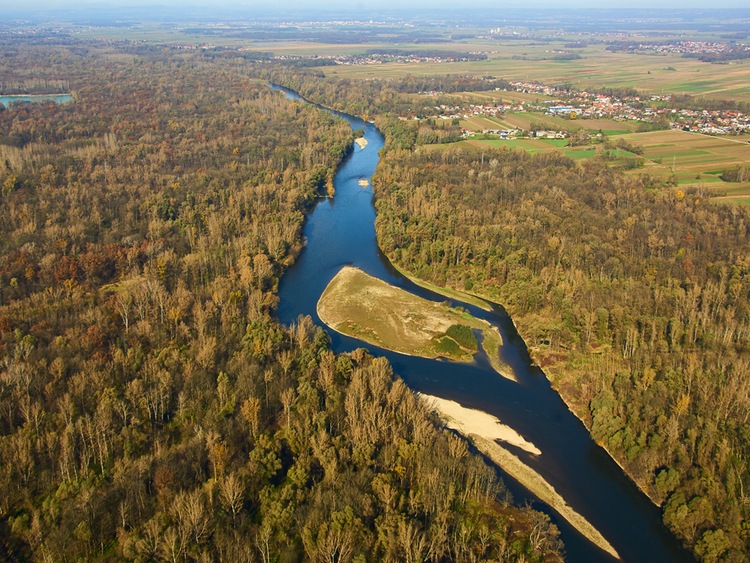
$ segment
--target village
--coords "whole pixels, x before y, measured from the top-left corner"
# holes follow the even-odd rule
[[[646,127],[661,129],[676,129],[712,135],[735,135],[750,132],[750,116],[736,110],[702,110],[681,108],[673,102],[672,95],[656,95],[646,96],[632,95],[620,97],[583,91],[579,92],[568,89],[531,82],[511,82],[506,91],[536,94],[553,99],[507,102],[503,101],[487,104],[464,103],[454,105],[442,104],[435,106],[435,114],[426,117],[441,119],[465,119],[477,116],[497,116],[507,113],[534,112],[563,117],[573,122],[582,119],[606,119],[641,122]],[[565,138],[570,134],[566,128],[554,131],[529,131],[528,135],[545,138]],[[494,130],[488,129],[480,132],[497,135],[503,138],[511,138],[524,134],[518,130]],[[571,129],[580,129],[571,123]],[[466,135],[477,133],[469,130]],[[438,93],[430,92],[432,96]]]
[[[630,42],[626,42],[610,44],[607,49],[613,51],[624,51],[638,53],[669,54],[677,54],[699,58],[706,55],[731,55],[735,59],[750,54],[750,44],[724,41],[671,41],[646,43]]]

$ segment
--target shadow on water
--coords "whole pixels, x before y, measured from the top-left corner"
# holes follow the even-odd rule
[[[536,445],[543,453],[537,456],[514,450],[519,458],[538,472],[613,545],[624,561],[641,562],[692,561],[691,557],[662,524],[659,511],[623,472],[604,450],[594,443],[583,425],[568,409],[540,369],[532,365],[525,345],[506,312],[498,305],[488,312],[466,303],[459,303],[476,316],[487,320],[499,328],[504,339],[503,360],[514,369],[519,383],[500,377],[482,357],[473,364],[431,360],[394,353],[328,330],[335,352],[345,352],[364,347],[376,355],[387,357],[396,371],[413,390],[458,402],[462,405],[492,414]],[[375,212],[372,188],[358,185],[361,178],[369,179],[375,170],[385,140],[372,123],[337,112],[355,129],[364,129],[367,145],[363,150],[356,146],[343,162],[334,179],[335,195],[333,199],[321,199],[305,222],[306,247],[280,281],[278,314],[282,323],[291,324],[301,315],[310,315],[318,325],[324,326],[316,312],[317,301],[329,282],[343,266],[353,265],[376,277],[427,299],[445,301],[445,297],[418,286],[397,272],[378,248],[374,228]],[[509,477],[503,475],[516,500],[526,500],[548,513],[559,528],[570,561],[612,561],[611,557],[596,547]],[[283,88],[273,87],[300,101],[300,96]]]

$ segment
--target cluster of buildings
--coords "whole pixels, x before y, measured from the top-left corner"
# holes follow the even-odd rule
[[[535,112],[564,117],[571,120],[604,118],[619,121],[636,121],[650,123],[660,122],[663,127],[715,135],[750,133],[750,116],[736,110],[705,110],[679,108],[669,95],[633,96],[616,96],[585,92],[576,92],[568,89],[527,82],[510,82],[510,88],[518,92],[533,93],[544,95],[550,99],[521,102],[500,101],[486,104],[464,103],[435,105],[433,114],[421,117],[436,119],[466,119],[478,116],[496,117],[508,113]],[[536,131],[528,133],[537,138],[564,138],[568,136],[567,130],[555,131]],[[488,129],[482,132],[505,138],[519,137],[523,133],[516,129],[502,130]],[[438,94],[430,91],[430,95]]]
[[[750,54],[750,44],[721,42],[717,41],[669,41],[671,42],[653,43],[626,43],[621,46],[617,45],[608,47],[613,50],[619,50],[631,52],[647,52],[663,54],[675,54],[696,56],[711,55],[723,55],[740,51],[744,51]]]
[[[616,120],[642,121],[652,123],[659,120],[665,120],[671,128],[688,130],[707,134],[724,135],[750,132],[750,116],[736,110],[701,110],[680,108],[669,95],[637,96],[619,96],[598,94],[585,91],[579,92],[557,87],[525,82],[511,82],[511,87],[520,92],[543,94],[556,100],[528,103],[523,104],[523,110],[541,111],[555,115],[566,115],[571,118],[588,119],[606,118]]]
[[[471,53],[459,55],[431,53],[427,54],[392,52],[358,54],[344,55],[321,55],[310,57],[283,55],[272,57],[276,60],[313,60],[335,65],[369,65],[389,63],[440,63],[463,62],[471,60],[480,60],[487,57],[483,54]]]

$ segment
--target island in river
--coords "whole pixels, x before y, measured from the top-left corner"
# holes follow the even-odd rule
[[[451,307],[447,302],[437,303],[415,295],[372,276],[357,268],[348,266],[341,269],[328,285],[318,301],[317,310],[320,319],[327,325],[338,332],[395,352],[427,358],[444,358],[456,361],[469,362],[479,351],[480,344],[494,369],[503,376],[514,379],[513,370],[500,360],[499,350],[502,345],[502,338],[498,330],[486,321],[475,318],[463,309]]]

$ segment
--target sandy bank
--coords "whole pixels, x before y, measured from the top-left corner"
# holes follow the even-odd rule
[[[360,149],[364,149],[368,144],[368,141],[363,137],[359,137],[361,138],[355,139],[355,143],[359,146]]]
[[[467,408],[454,401],[420,393],[419,395],[427,401],[429,405],[439,412],[448,427],[455,430],[464,435],[477,435],[492,440],[500,440],[520,448],[534,455],[538,455],[542,453],[534,444],[524,439],[520,434],[510,427],[501,423],[496,417],[482,411]]]
[[[600,548],[619,560],[619,555],[614,548],[591,523],[569,506],[563,497],[538,473],[507,450],[495,442],[477,435],[470,435],[469,438],[476,446],[480,450],[505,471],[541,500],[547,504],[589,540]]]
[[[448,427],[455,430],[467,438],[483,453],[508,474],[549,506],[594,544],[614,557],[619,558],[618,553],[594,526],[567,504],[564,498],[538,473],[496,442],[498,440],[511,444],[535,455],[543,454],[534,444],[526,440],[516,431],[493,416],[478,410],[465,408],[456,402],[429,395],[419,394],[437,411]]]
[[[437,411],[448,427],[455,430],[470,440],[475,446],[508,474],[554,510],[593,543],[614,557],[620,559],[616,551],[594,526],[567,504],[564,498],[538,473],[496,442],[498,440],[511,444],[535,455],[541,455],[541,451],[532,443],[524,439],[520,434],[510,427],[501,423],[496,417],[478,410],[465,408],[456,402],[429,395],[419,394],[433,408]]]

